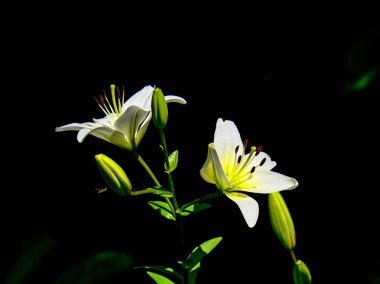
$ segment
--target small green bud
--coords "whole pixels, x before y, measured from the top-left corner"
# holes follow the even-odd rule
[[[129,179],[124,171],[117,163],[107,156],[103,154],[97,154],[95,158],[98,168],[104,180],[110,188],[120,195],[124,196],[129,195],[131,190],[132,190],[132,186]]]
[[[297,260],[293,267],[293,274],[294,282],[297,284],[310,284],[312,279],[310,272],[308,268],[304,262],[300,260]]]
[[[151,111],[152,109],[152,120],[154,124],[157,128],[162,129],[166,127],[168,116],[168,109],[164,94],[160,88],[155,88],[153,92],[152,100],[151,107],[152,105]]]
[[[269,215],[271,224],[274,231],[276,235],[285,249],[290,250],[294,249],[296,244],[296,240],[295,229],[293,223],[292,218],[285,202],[282,196],[279,192],[269,193],[268,199]]]

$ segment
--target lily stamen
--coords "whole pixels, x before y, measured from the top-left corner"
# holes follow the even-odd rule
[[[260,147],[257,147],[255,154],[256,156],[259,155],[260,151],[261,153],[262,147],[263,146],[258,146]]]
[[[247,139],[245,139],[243,143],[243,147],[244,151],[244,153],[247,148],[249,144],[249,140]]]
[[[266,161],[266,160],[265,156],[260,163],[259,166],[263,166]]]

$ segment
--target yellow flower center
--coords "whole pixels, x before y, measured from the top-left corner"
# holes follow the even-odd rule
[[[253,159],[261,152],[262,148],[261,146],[258,147],[252,146],[250,152],[247,156],[244,155],[247,146],[249,141],[245,140],[243,146],[243,153],[242,151],[243,157],[240,153],[238,156],[239,146],[236,146],[234,160],[232,168],[227,174],[233,187],[236,188],[247,180],[251,179],[256,168],[265,164],[266,158],[264,157],[259,164],[249,168]]]

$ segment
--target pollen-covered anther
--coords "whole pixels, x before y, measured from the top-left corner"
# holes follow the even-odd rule
[[[237,161],[237,162],[239,165],[242,159],[242,156],[240,154]]]
[[[250,173],[254,173],[254,172],[256,168],[256,166],[252,167],[252,168],[250,172]]]

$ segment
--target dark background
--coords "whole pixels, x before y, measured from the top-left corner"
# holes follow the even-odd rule
[[[3,125],[4,129],[2,211],[2,275],[7,275],[25,246],[42,237],[52,238],[57,244],[54,250],[27,279],[25,283],[50,283],[63,271],[78,261],[101,250],[110,249],[129,253],[138,265],[173,265],[178,260],[175,227],[163,219],[146,204],[148,197],[122,198],[110,191],[100,194],[94,189],[104,187],[95,165],[94,154],[103,153],[122,163],[135,188],[143,188],[153,184],[130,154],[90,136],[80,145],[76,140],[76,132],[54,133],[55,127],[73,122],[85,122],[103,115],[92,97],[108,90],[110,83],[125,87],[130,96],[148,84],[159,86],[166,94],[174,94],[187,99],[187,105],[169,104],[169,122],[166,131],[169,150],[179,149],[179,167],[173,174],[180,204],[217,190],[200,178],[199,171],[206,158],[208,143],[212,142],[216,122],[219,117],[235,121],[243,139],[248,138],[252,145],[259,145],[278,163],[274,170],[297,179],[300,185],[296,190],[283,193],[293,217],[297,235],[296,253],[310,268],[314,283],[337,283],[357,279],[358,283],[375,283],[374,277],[379,277],[378,186],[375,181],[377,152],[379,75],[362,91],[345,91],[354,73],[379,64],[379,25],[370,10],[352,9],[351,13],[305,7],[304,13],[282,13],[280,9],[254,9],[251,14],[246,6],[235,9],[177,8],[176,12],[159,13],[155,8],[134,9],[113,7],[109,10],[93,6],[83,8],[49,7],[49,13],[30,13],[26,8],[14,18],[22,24],[7,33],[3,90]],[[187,248],[189,252],[197,245],[215,236],[223,236],[223,241],[202,263],[198,283],[292,283],[292,260],[272,233],[267,212],[267,196],[254,194],[260,206],[260,217],[254,229],[248,229],[236,205],[226,198],[211,201],[212,208],[184,219]],[[139,150],[157,173],[162,165],[158,134],[151,124]],[[104,283],[130,283],[127,279],[135,278],[144,283],[151,283],[145,274],[126,272]],[[349,53],[361,48],[352,72]],[[157,174],[165,184],[165,174]]]

